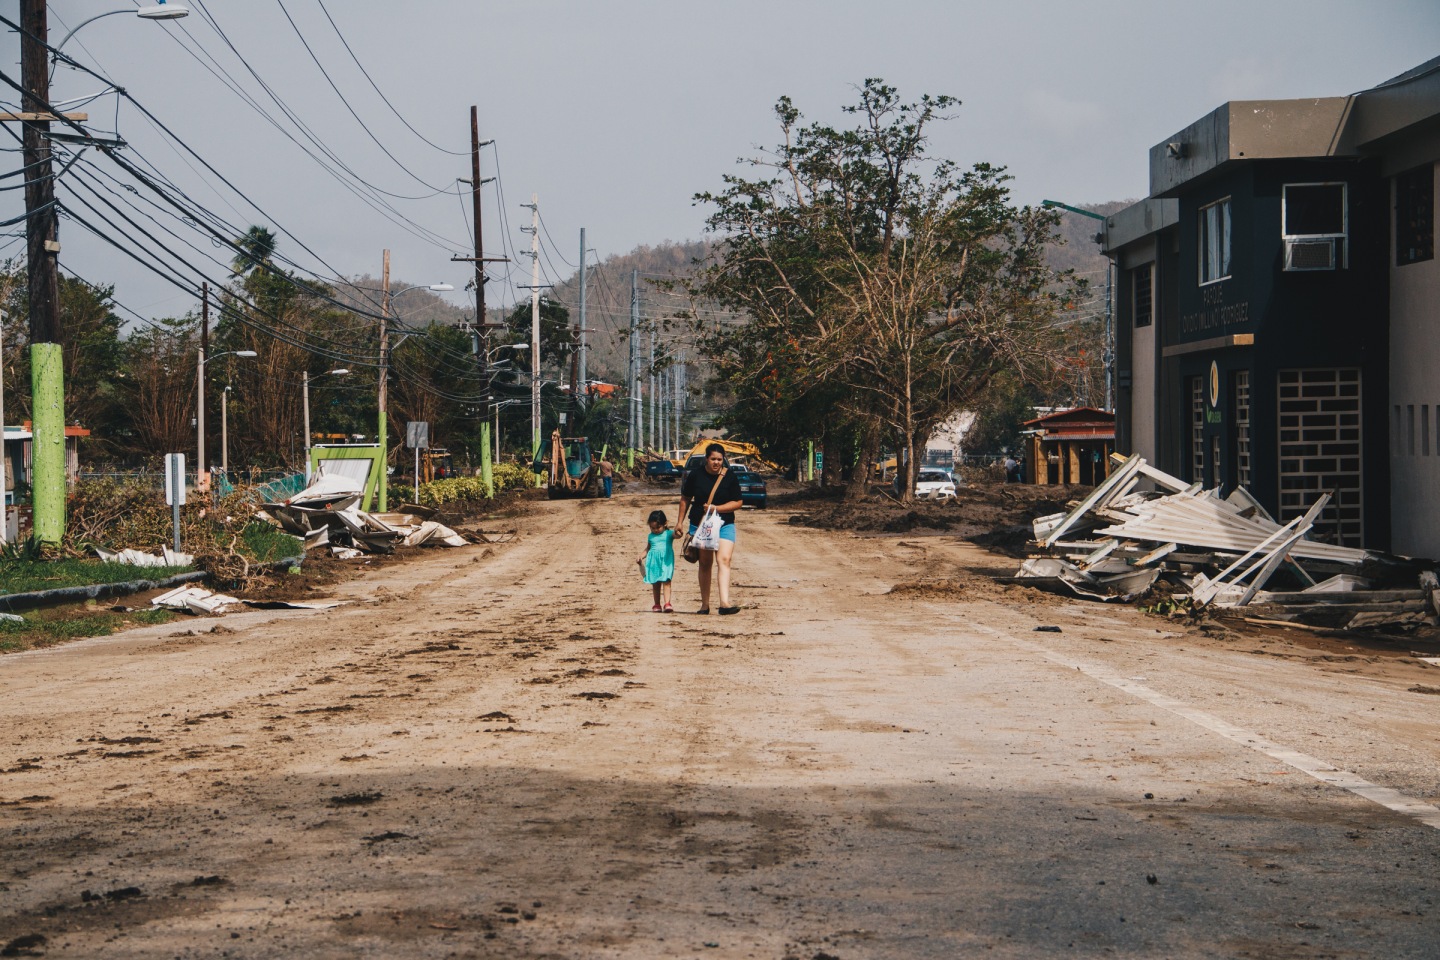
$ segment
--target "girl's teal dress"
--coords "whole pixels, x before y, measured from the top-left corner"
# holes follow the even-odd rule
[[[675,557],[673,543],[675,530],[668,528],[660,532],[647,535],[648,545],[644,568],[644,583],[651,584],[674,580]]]

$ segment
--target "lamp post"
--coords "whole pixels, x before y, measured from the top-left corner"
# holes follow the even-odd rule
[[[228,395],[232,388],[228,382],[222,391],[222,458],[221,468],[222,476],[228,481]]]
[[[258,356],[258,352],[250,350],[227,351],[207,358],[203,346],[197,352],[197,452],[196,470],[197,474],[196,487],[198,493],[208,489],[208,471],[205,463],[206,455],[205,432],[205,367],[208,362],[227,356],[236,356],[250,358]]]
[[[308,484],[311,476],[310,456],[311,448],[311,436],[309,394],[310,376],[307,369],[302,375],[302,396],[304,439],[304,473]],[[318,376],[347,376],[350,372],[348,368],[336,368],[317,375]]]
[[[498,463],[500,454],[500,409],[507,406],[523,404],[528,402],[520,397],[492,402],[491,406],[493,407],[495,435],[494,440],[494,460]]]
[[[378,411],[377,438],[381,455],[378,504],[380,513],[388,510],[388,411],[387,407],[389,348],[389,335],[388,322],[391,305],[394,299],[414,290],[421,289],[436,292],[446,292],[454,290],[453,284],[441,283],[407,288],[392,296],[389,289],[389,249],[384,251],[383,263],[379,358]]]
[[[1114,412],[1113,395],[1113,368],[1115,352],[1113,329],[1113,287],[1114,265],[1107,255],[1107,274],[1105,320],[1105,340],[1103,356],[1105,379],[1105,402],[1104,409],[1108,412]],[[1108,231],[1108,218],[1104,215],[1053,200],[1042,200],[1042,206],[1048,208],[1056,208],[1101,221],[1103,226],[1096,239],[1104,246]]]

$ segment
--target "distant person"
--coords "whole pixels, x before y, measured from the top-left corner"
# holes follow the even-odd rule
[[[614,467],[610,461],[602,459],[599,464],[600,477],[602,482],[603,494],[604,498],[612,498]]]
[[[1007,455],[1003,461],[1006,483],[1016,483],[1020,482],[1020,469],[1018,461],[1011,456]]]
[[[735,514],[743,505],[739,481],[727,470],[724,449],[718,442],[706,446],[704,468],[690,471],[682,484],[680,510],[681,523],[689,522],[688,531],[693,536],[710,507],[718,512],[722,523],[718,550],[700,550],[698,565],[701,606],[697,613],[708,615],[712,573],[718,559],[719,615],[737,614],[741,607],[732,605],[730,595],[731,564],[737,540]]]
[[[647,551],[637,561],[643,572],[644,582],[651,584],[654,602],[652,612],[673,612],[672,601],[672,584],[675,566],[673,540],[681,535],[678,529],[669,527],[667,514],[662,510],[655,510],[649,513],[647,521],[650,531],[647,540]]]

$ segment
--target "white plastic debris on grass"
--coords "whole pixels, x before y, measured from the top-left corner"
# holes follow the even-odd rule
[[[126,549],[119,551],[111,551],[97,546],[95,550],[101,561],[144,567],[180,567],[193,565],[194,559],[190,554],[172,551],[169,547],[162,546],[159,554],[150,554],[134,549]]]

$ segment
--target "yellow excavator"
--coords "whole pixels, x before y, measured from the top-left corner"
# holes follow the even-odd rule
[[[548,459],[548,495],[550,499],[586,497],[595,495],[598,475],[597,460],[592,454],[587,437],[563,438],[558,429],[552,432],[550,455]]]
[[[691,448],[686,459],[703,454],[709,445],[717,443],[725,450],[727,459],[741,458],[753,471],[769,473],[780,473],[780,466],[765,458],[758,447],[747,442],[722,439],[702,439]]]

